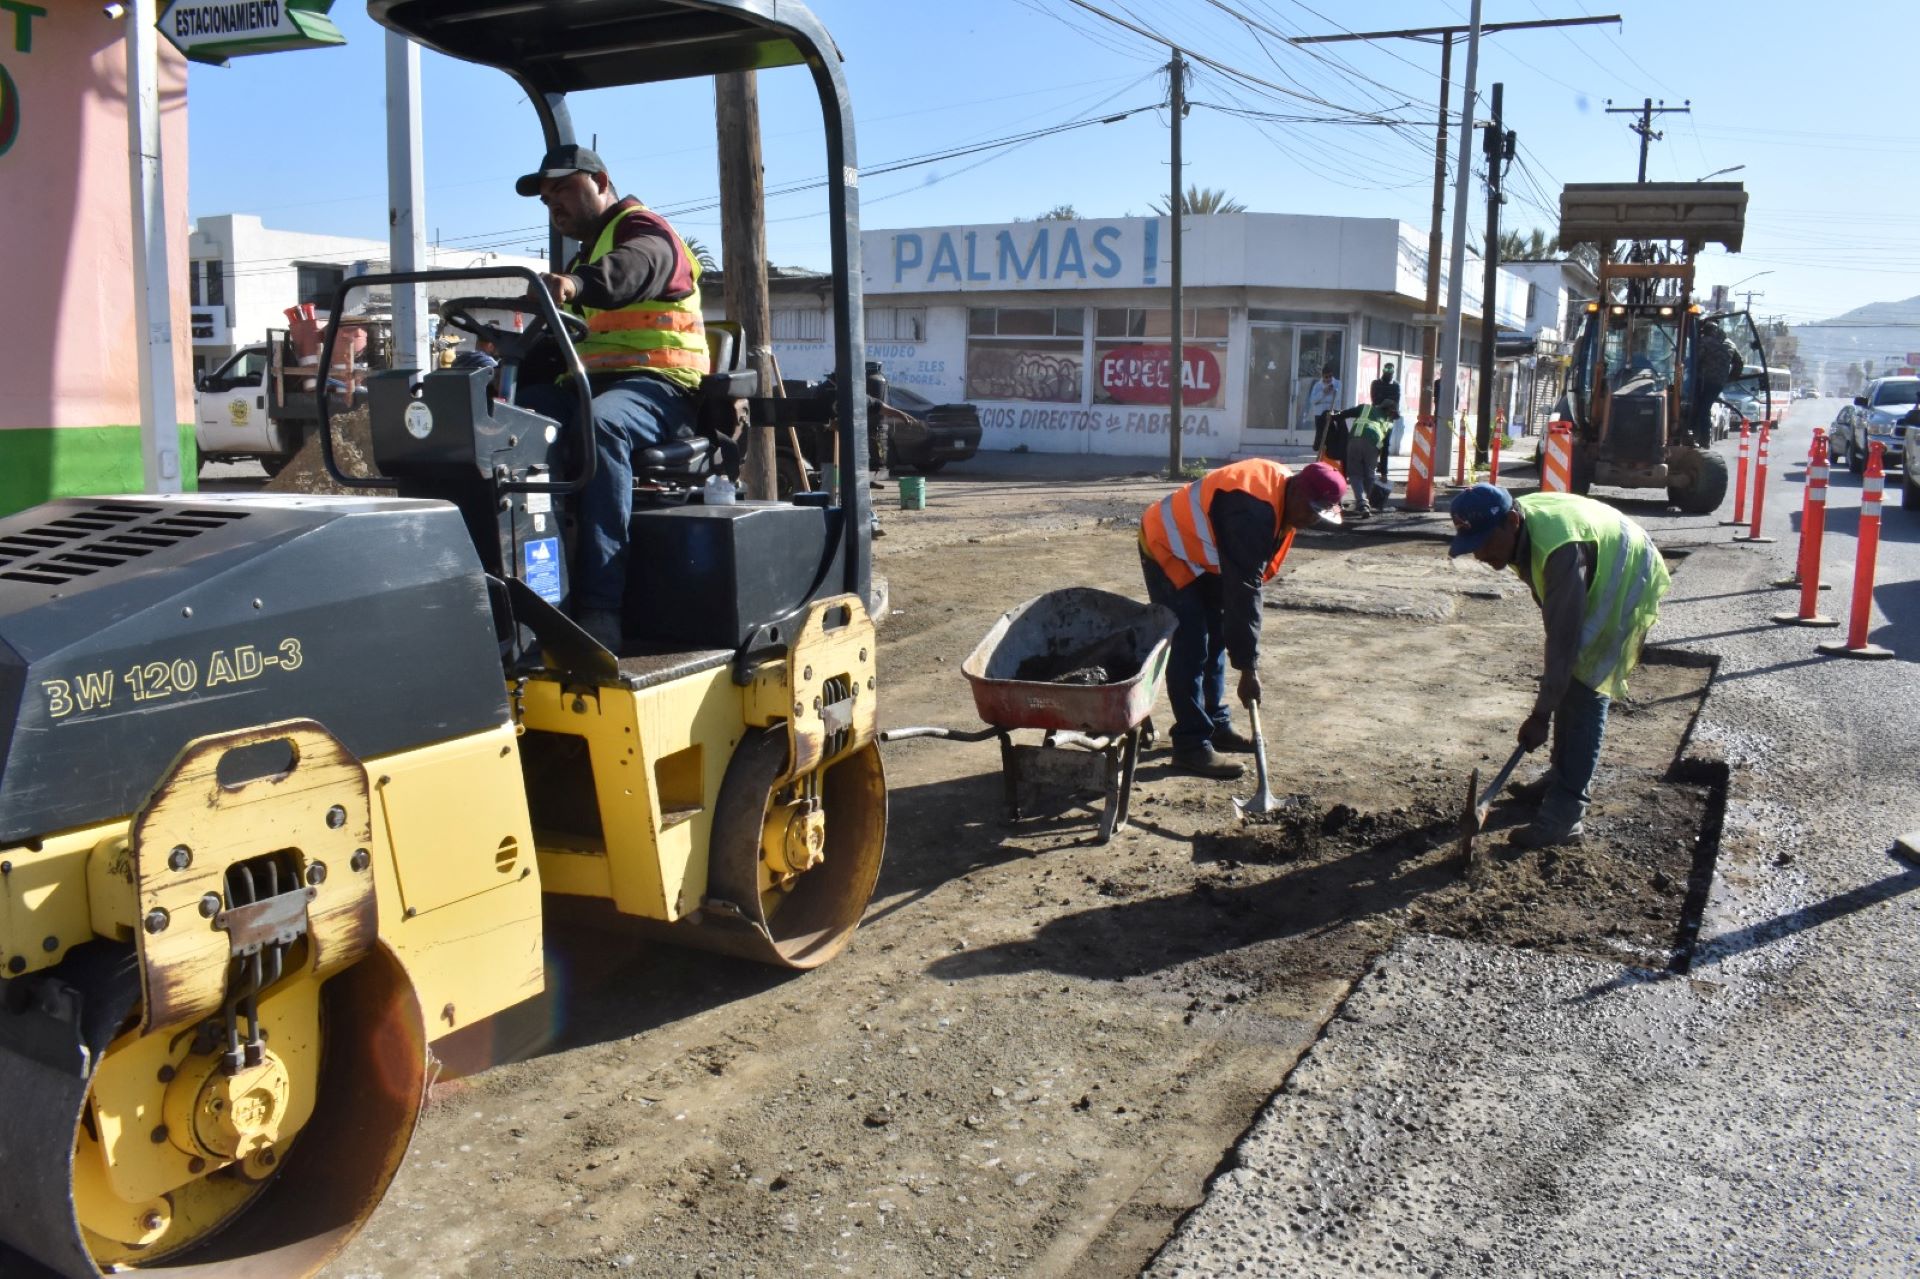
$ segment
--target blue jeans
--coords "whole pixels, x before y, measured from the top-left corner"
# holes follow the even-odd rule
[[[1549,785],[1540,810],[1543,819],[1581,820],[1591,798],[1590,789],[1603,745],[1611,699],[1575,679],[1570,682],[1561,703],[1554,712]]]
[[[1225,700],[1226,655],[1220,578],[1206,573],[1184,588],[1175,588],[1163,570],[1143,549],[1141,553],[1142,571],[1150,602],[1170,608],[1179,622],[1171,643],[1167,666],[1167,690],[1175,721],[1170,737],[1175,751],[1193,750],[1208,743],[1215,730],[1232,726]]]
[[[633,453],[691,433],[697,423],[693,397],[665,379],[640,373],[617,381],[601,379],[591,403],[597,463],[593,479],[578,497],[579,544],[573,594],[575,610],[620,611],[625,593],[629,531],[633,502]],[[573,425],[579,406],[572,387],[546,383],[520,387],[518,406],[555,418],[565,434]]]

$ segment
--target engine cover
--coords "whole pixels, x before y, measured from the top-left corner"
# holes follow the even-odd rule
[[[294,718],[316,719],[361,759],[466,735],[507,722],[505,690],[484,576],[460,514],[447,503],[403,499],[252,495],[183,495],[63,499],[0,520],[0,844],[127,815],[135,809],[184,745],[196,737]]]

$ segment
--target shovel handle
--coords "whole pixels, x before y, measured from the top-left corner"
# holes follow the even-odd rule
[[[1479,796],[1475,809],[1476,825],[1483,821],[1486,813],[1520,761],[1529,752],[1526,746],[1517,746],[1485,791]]]

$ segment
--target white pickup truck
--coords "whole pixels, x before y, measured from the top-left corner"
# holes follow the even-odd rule
[[[196,439],[200,463],[255,458],[270,476],[277,474],[297,452],[305,436],[300,422],[274,420],[269,411],[270,348],[266,343],[241,349],[217,370],[198,379],[196,401]]]
[[[196,401],[196,443],[201,462],[255,459],[273,477],[294,457],[319,419],[315,400],[316,358],[301,361],[289,329],[268,329],[265,343],[244,347],[213,372],[198,379]],[[353,353],[337,360],[332,379],[335,413],[364,403],[364,377],[371,371],[386,367],[390,356],[390,330],[384,321],[353,321],[341,330],[358,334],[344,349]]]

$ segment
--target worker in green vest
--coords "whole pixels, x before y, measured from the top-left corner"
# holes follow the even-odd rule
[[[1375,475],[1392,429],[1398,403],[1385,406],[1371,404],[1348,410],[1339,415],[1343,419],[1351,419],[1344,468],[1353,497],[1352,518],[1365,519],[1371,517],[1373,500],[1383,503],[1391,487],[1384,487]]]
[[[577,507],[580,535],[573,585],[573,612],[581,627],[612,652],[621,650],[627,571],[628,527],[632,513],[634,453],[696,432],[695,392],[711,367],[701,310],[700,265],[668,222],[632,196],[620,198],[600,157],[589,148],[568,144],[548,151],[539,169],[517,180],[517,193],[542,199],[555,229],[582,246],[565,271],[539,276],[555,303],[586,319],[590,335],[575,345],[591,384],[596,470]],[[521,386],[517,403],[567,424],[578,411],[574,388],[561,382]]]
[[[1514,843],[1535,848],[1580,840],[1611,701],[1621,696],[1671,581],[1664,560],[1644,528],[1606,504],[1572,494],[1544,492],[1515,497],[1504,488],[1482,483],[1460,491],[1449,506],[1456,532],[1449,550],[1454,557],[1468,554],[1499,571],[1511,567],[1527,583],[1542,613],[1546,631],[1545,667],[1533,708],[1518,730],[1518,742],[1530,751],[1547,742],[1551,722],[1553,744],[1548,771],[1536,781],[1511,788],[1514,795],[1540,803],[1534,822],[1514,834]]]

